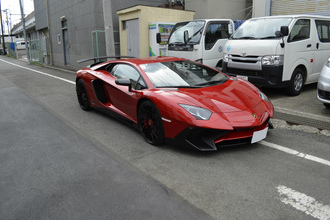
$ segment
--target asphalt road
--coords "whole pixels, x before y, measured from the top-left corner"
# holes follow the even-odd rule
[[[45,219],[110,219],[189,219],[330,219],[330,163],[329,136],[279,127],[270,131],[265,141],[252,145],[221,149],[217,152],[208,153],[191,151],[168,145],[157,147],[147,144],[136,130],[116,119],[96,111],[85,112],[80,109],[76,99],[74,80],[74,74],[27,64],[11,58],[0,56],[0,141],[0,219]],[[284,96],[279,97],[270,94],[271,99],[286,100]]]

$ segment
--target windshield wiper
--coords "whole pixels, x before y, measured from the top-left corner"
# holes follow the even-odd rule
[[[227,79],[220,79],[222,80],[211,81],[198,84],[194,85],[197,86],[212,85],[217,84],[221,84],[227,81]]]
[[[275,39],[280,37],[274,36],[269,36],[260,38],[258,39]]]
[[[244,37],[234,38],[231,39],[257,39],[255,37],[247,36]]]

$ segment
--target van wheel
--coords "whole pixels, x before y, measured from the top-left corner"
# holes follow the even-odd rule
[[[302,89],[304,81],[304,73],[302,69],[300,68],[296,68],[294,71],[288,87],[287,86],[287,91],[288,95],[292,96],[296,96],[299,95]]]

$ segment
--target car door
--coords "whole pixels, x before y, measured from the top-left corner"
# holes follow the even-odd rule
[[[316,30],[315,39],[316,39],[315,50],[315,58],[313,72],[315,75],[314,81],[318,81],[317,80],[324,65],[330,54],[330,20],[315,19]]]
[[[206,31],[204,37],[203,63],[212,67],[215,67],[220,60],[222,60],[223,56],[223,49],[230,36],[231,31],[230,30],[230,22],[228,21],[212,21],[207,24]]]
[[[292,28],[290,33],[288,37],[288,42],[285,46],[285,52],[284,71],[283,80],[285,81],[291,79],[292,74],[297,67],[297,66],[302,65],[306,67],[307,71],[307,81],[309,76],[312,71],[314,59],[314,55],[315,51],[313,47],[313,43],[315,46],[315,42],[313,40],[311,29],[311,19],[304,18],[297,20]]]
[[[132,66],[128,64],[116,64],[112,69],[110,73],[112,75],[117,79],[130,79],[131,83],[132,83],[132,87],[131,92],[128,86],[123,86],[115,84],[110,85],[106,86],[106,89],[112,105],[124,115],[136,121],[137,115],[137,110],[136,108],[138,100],[141,96],[141,89],[145,88],[145,84],[140,74],[137,69]]]

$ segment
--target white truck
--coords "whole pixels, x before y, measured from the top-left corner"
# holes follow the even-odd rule
[[[224,59],[222,71],[229,75],[243,78],[258,86],[278,88],[286,88],[288,95],[298,95],[301,91],[304,84],[317,82],[319,76],[324,63],[330,54],[330,17],[307,15],[288,15],[284,16],[274,16],[254,18],[248,20],[240,26],[227,42],[225,46]]]
[[[200,20],[195,20],[176,23],[172,30],[171,34],[168,41],[167,48],[167,55],[172,56],[185,58],[197,61],[212,67],[221,67],[222,63],[223,55],[223,49],[225,44],[230,36],[234,31],[234,22],[229,19],[202,19]],[[160,35],[161,34],[157,34],[157,43],[161,42]]]

